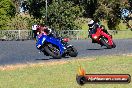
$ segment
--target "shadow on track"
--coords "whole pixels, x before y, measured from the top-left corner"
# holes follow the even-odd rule
[[[60,59],[50,58],[51,57],[44,59],[34,59],[37,60],[60,60]],[[63,59],[71,58],[67,56],[65,57],[60,58]]]
[[[50,60],[50,58],[48,59],[34,59],[37,60]]]
[[[102,50],[106,48],[100,48],[98,49],[85,49],[88,50]]]
[[[109,49],[105,47],[104,48],[100,48],[94,49],[85,49],[88,50],[100,50]]]

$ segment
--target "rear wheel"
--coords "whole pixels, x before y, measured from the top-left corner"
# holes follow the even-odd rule
[[[51,44],[47,44],[44,48],[46,53],[47,53],[51,56],[56,59],[60,59],[61,57],[60,50],[55,46]]]
[[[108,44],[108,39],[104,38],[101,38],[100,40],[102,44],[108,48],[109,49],[113,48],[112,47],[112,46]]]

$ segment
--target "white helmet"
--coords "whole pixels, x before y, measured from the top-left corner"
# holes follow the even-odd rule
[[[92,20],[90,20],[88,24],[93,24],[95,22]]]
[[[93,20],[90,20],[88,23],[89,28],[93,28],[94,22]]]

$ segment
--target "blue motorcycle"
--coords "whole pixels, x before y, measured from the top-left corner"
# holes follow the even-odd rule
[[[72,46],[73,45],[68,44],[68,40],[70,39],[66,38],[58,37],[57,38],[53,36],[54,34],[54,32],[53,32],[48,35],[42,35],[37,42],[36,45],[37,49],[38,49],[44,53],[44,55],[48,56],[52,56],[54,58],[59,59],[66,56],[76,57],[78,54],[77,50]],[[39,49],[37,46],[40,45]]]

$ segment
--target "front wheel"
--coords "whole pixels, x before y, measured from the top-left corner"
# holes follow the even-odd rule
[[[109,46],[108,39],[104,38],[102,38],[101,37],[100,42],[109,49],[113,48],[112,47],[110,44]]]
[[[69,56],[74,57],[76,57],[78,54],[77,50],[73,47],[70,47],[69,52]]]
[[[45,52],[49,54],[51,56],[56,59],[60,59],[61,57],[60,50],[55,46],[51,44],[47,44],[44,48]]]

